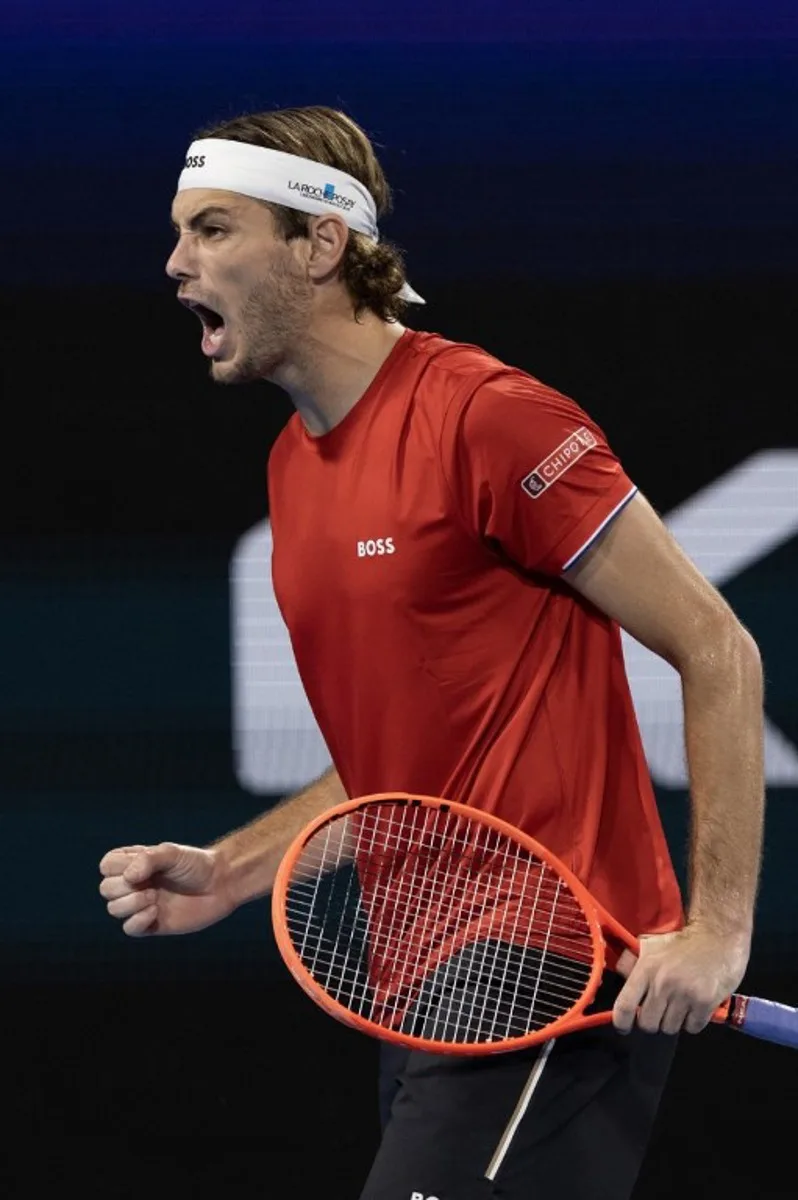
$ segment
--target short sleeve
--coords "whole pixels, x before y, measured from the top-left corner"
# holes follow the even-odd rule
[[[469,531],[497,547],[522,568],[557,575],[571,567],[638,490],[625,473],[600,429],[574,401],[521,372],[508,371],[481,384],[471,394],[452,402],[443,421],[441,445],[442,468],[460,516]]]

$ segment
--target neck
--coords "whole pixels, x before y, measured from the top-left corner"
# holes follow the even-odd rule
[[[322,320],[318,320],[304,335],[301,351],[284,361],[271,377],[272,381],[287,391],[308,432],[313,436],[320,436],[328,432],[342,420],[366,391],[404,331],[403,325],[383,321],[371,312],[366,312],[356,322],[350,313],[329,314]]]

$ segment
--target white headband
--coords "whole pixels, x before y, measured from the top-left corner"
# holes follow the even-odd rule
[[[227,139],[208,138],[194,141],[189,148],[177,187],[178,192],[192,188],[204,188],[231,191],[314,215],[337,212],[349,227],[376,243],[379,239],[375,201],[369,191],[358,181],[346,173],[302,157],[259,146]],[[424,304],[423,298],[406,283],[399,295],[408,302]]]

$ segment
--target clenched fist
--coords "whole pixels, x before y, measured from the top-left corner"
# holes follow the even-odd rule
[[[153,846],[134,845],[111,850],[100,861],[100,871],[103,877],[99,890],[106,901],[109,914],[122,921],[123,931],[130,936],[189,933],[200,930],[226,917],[235,907],[225,886],[221,861],[216,851],[172,843],[163,843]]]

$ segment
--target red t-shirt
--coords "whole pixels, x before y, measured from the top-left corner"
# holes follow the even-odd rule
[[[451,343],[436,335],[409,331],[402,336],[363,397],[330,433],[313,438],[294,414],[276,442],[268,464],[274,586],[309,702],[349,796],[394,790],[447,797],[494,813],[536,838],[567,863],[606,908],[635,934],[675,929],[682,921],[681,898],[657,810],[624,668],[619,628],[568,587],[562,574],[636,492],[599,429],[573,401],[473,346]]]

